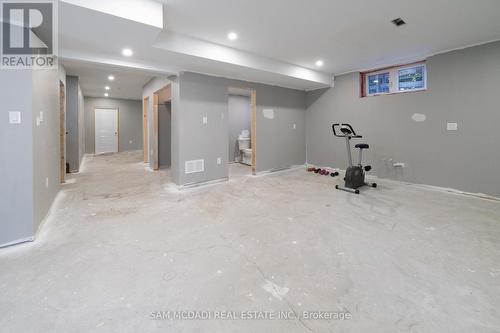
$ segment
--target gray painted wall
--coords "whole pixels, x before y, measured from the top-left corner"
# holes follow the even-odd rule
[[[1,110],[0,129],[0,182],[1,186],[0,197],[0,246],[12,242],[25,239],[33,236],[33,197],[32,193],[33,179],[33,148],[32,125],[32,101],[31,96],[33,91],[32,82],[32,72],[28,70],[3,70],[0,76],[0,106]],[[9,111],[21,111],[21,124],[9,124]],[[18,95],[23,92],[23,99]]]
[[[34,228],[35,232],[47,214],[60,188],[60,167],[59,163],[60,155],[60,112],[59,93],[60,76],[58,70],[33,70],[33,87],[36,87],[33,92],[33,154],[34,168],[33,166]],[[43,112],[43,121],[37,122],[36,117],[40,117],[40,112]]]
[[[59,165],[59,81],[66,76],[62,67],[58,70],[37,70],[3,71],[0,77],[0,105],[4,116],[0,123],[0,180],[2,187],[0,194],[0,246],[11,244],[33,239],[38,227],[47,214],[60,188]],[[22,116],[22,123],[18,125],[8,124],[8,111],[20,111]],[[19,91],[23,91],[23,98],[19,98]],[[43,112],[43,120],[37,121],[40,117]]]
[[[238,144],[238,138],[243,130],[251,131],[251,100],[249,96],[228,95],[228,122],[229,132],[228,161],[231,162],[240,160],[240,152]]]
[[[306,158],[305,139],[305,92],[296,90],[192,73],[182,73],[179,78],[180,90],[179,111],[180,125],[179,136],[179,184],[186,184],[204,182],[228,177],[228,143],[229,137],[228,120],[228,87],[249,88],[257,91],[257,142],[256,167],[258,172],[284,168],[305,163]],[[205,172],[185,175],[184,170],[184,164],[186,160],[205,159]],[[268,119],[263,116],[263,109],[272,109],[274,113],[274,119]],[[205,115],[209,122],[205,125],[202,120]],[[222,165],[217,165],[217,158],[222,158]],[[177,122],[173,121],[174,127]]]
[[[85,153],[94,154],[95,150],[95,108],[118,108],[119,112],[119,151],[142,150],[142,106],[141,101],[120,99],[84,97],[85,121]]]
[[[167,167],[171,167],[171,104],[166,102],[160,101],[158,112],[158,128],[159,138],[158,140],[159,144],[158,148],[159,152],[159,164],[160,168]]]
[[[344,142],[339,138],[332,137],[331,124],[335,122],[349,122],[372,147],[366,155],[366,161],[375,168],[371,173],[383,177],[417,183],[454,188],[474,193],[479,192],[500,197],[500,178],[497,173],[500,168],[500,157],[498,145],[500,141],[500,108],[499,104],[500,88],[500,41],[432,57],[427,60],[428,76],[428,91],[359,98],[359,74],[355,73],[336,77],[335,88],[307,93],[307,142],[308,162],[316,165],[346,168],[346,156]],[[414,113],[426,114],[425,122],[415,122],[411,118]],[[407,168],[402,169],[394,168],[389,160],[407,163]],[[447,122],[458,122],[458,131],[447,131]]]

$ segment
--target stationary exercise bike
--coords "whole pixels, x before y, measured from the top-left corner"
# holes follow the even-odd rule
[[[338,137],[345,137],[349,165],[346,171],[344,181],[345,179],[345,186],[343,187],[336,185],[336,189],[358,194],[360,193],[358,188],[365,185],[375,188],[377,187],[377,183],[369,183],[365,182],[365,172],[371,171],[371,166],[362,166],[362,159],[363,149],[369,149],[369,145],[364,143],[356,144],[355,148],[359,149],[359,158],[358,165],[353,165],[351,151],[350,140],[353,138],[362,138],[362,136],[356,134],[354,130],[350,124],[333,124],[332,127],[334,135]],[[336,131],[340,130],[340,132]]]

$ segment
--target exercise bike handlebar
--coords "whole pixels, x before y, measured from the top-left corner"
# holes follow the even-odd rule
[[[362,136],[356,134],[354,130],[351,125],[346,123],[342,124],[337,123],[332,125],[332,129],[335,136],[340,137],[345,137],[347,136],[353,138],[362,138]],[[341,134],[337,134],[336,128],[339,127],[343,127],[341,126],[346,126],[351,131],[352,135]]]

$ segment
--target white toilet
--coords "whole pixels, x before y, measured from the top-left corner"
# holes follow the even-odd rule
[[[240,163],[252,166],[252,154],[251,143],[250,132],[247,130],[243,130],[241,134],[238,139],[238,146],[241,156]]]

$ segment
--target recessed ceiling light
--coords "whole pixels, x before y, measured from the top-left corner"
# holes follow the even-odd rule
[[[324,61],[322,60],[318,60],[315,62],[316,66],[321,67],[324,65]]]
[[[110,90],[110,87],[109,86],[105,86],[105,90]]]
[[[238,35],[234,32],[230,32],[229,34],[228,32],[227,38],[232,41],[236,40],[238,39]]]
[[[105,93],[104,96],[107,97],[110,95],[107,93]]]
[[[112,75],[109,75],[108,78],[109,81],[114,81],[115,79],[116,78]]]
[[[133,51],[131,49],[127,48],[123,49],[122,52],[123,56],[130,57],[133,55]]]

